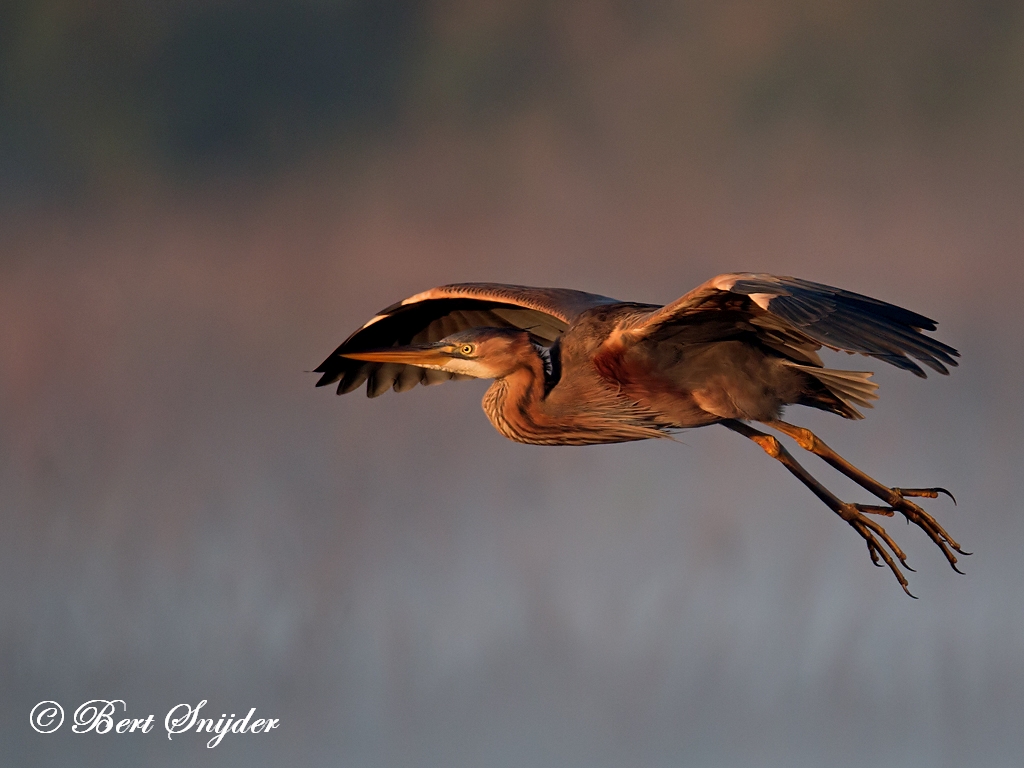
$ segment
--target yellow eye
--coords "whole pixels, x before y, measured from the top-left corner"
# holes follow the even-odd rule
[[[474,351],[475,347],[470,344],[465,344],[460,347],[460,354],[467,356],[471,355]]]

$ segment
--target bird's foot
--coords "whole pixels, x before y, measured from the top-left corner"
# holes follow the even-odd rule
[[[958,561],[954,551],[961,555],[969,556],[971,552],[965,552],[960,546],[933,517],[906,497],[918,497],[937,498],[939,493],[947,494],[956,503],[951,493],[941,488],[917,489],[894,488],[888,489],[890,494],[887,500],[891,508],[903,514],[908,523],[913,523],[923,530],[928,536],[941,550],[952,568],[959,573],[963,573],[957,566]]]
[[[842,503],[836,511],[842,519],[846,520],[865,540],[872,562],[879,567],[888,566],[907,595],[915,599],[917,598],[909,591],[908,581],[893,559],[893,554],[904,568],[914,571],[906,562],[906,555],[881,525],[866,517],[865,513],[890,515],[894,512],[889,508],[851,503]]]

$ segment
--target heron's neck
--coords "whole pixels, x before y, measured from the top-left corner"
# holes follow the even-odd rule
[[[483,409],[494,426],[503,435],[517,442],[540,444],[557,444],[563,441],[557,438],[561,421],[545,399],[545,372],[544,363],[539,354],[535,352],[523,358],[522,365],[506,376],[495,380],[485,394],[483,401]]]
[[[554,384],[546,382],[544,361],[536,351],[523,357],[521,365],[505,377],[495,380],[484,396],[483,409],[496,429],[503,435],[517,442],[546,445],[582,445],[630,441],[667,436],[664,428],[633,404],[598,385],[591,387],[577,385],[567,392],[558,393],[560,388],[566,386],[562,376]]]

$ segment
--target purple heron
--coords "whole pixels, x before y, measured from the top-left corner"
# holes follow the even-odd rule
[[[882,485],[834,452],[812,432],[779,419],[784,405],[805,405],[857,420],[877,396],[871,373],[825,368],[817,352],[822,347],[870,356],[925,378],[920,363],[944,375],[957,364],[958,351],[922,333],[935,330],[935,322],[917,313],[859,294],[800,279],[763,274],[736,273],[717,276],[666,306],[627,302],[573,290],[476,283],[446,285],[414,295],[381,311],[354,333],[317,368],[320,387],[338,382],[337,394],[349,393],[366,381],[368,397],[459,378],[494,379],[483,400],[483,409],[499,433],[518,442],[547,445],[583,445],[668,437],[675,430],[719,424],[756,442],[862,536],[875,566],[887,565],[908,595],[908,583],[896,561],[909,570],[903,550],[870,515],[892,516],[898,512],[925,532],[957,572],[955,552],[967,555],[937,521],[909,498],[951,495],[943,488],[901,488]],[[842,502],[799,464],[775,437],[748,424],[754,421],[790,437],[881,500],[883,506]]]

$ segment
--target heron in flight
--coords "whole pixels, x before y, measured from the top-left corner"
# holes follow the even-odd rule
[[[870,356],[925,378],[919,363],[945,375],[959,352],[921,332],[936,330],[935,322],[917,313],[859,294],[796,278],[744,272],[717,276],[666,306],[628,302],[573,290],[476,283],[446,285],[414,295],[381,311],[354,333],[317,368],[320,387],[338,382],[337,394],[349,393],[366,381],[368,397],[456,379],[494,379],[483,400],[483,409],[499,433],[518,442],[546,445],[584,445],[669,437],[675,430],[718,424],[756,442],[862,536],[875,566],[888,567],[909,596],[908,582],[896,561],[909,570],[903,550],[870,515],[892,516],[897,512],[922,529],[939,548],[955,571],[960,545],[910,497],[935,498],[946,489],[886,487],[841,457],[810,431],[780,419],[784,406],[801,404],[857,420],[877,396],[871,373],[825,368],[817,352],[822,347]],[[797,462],[775,436],[750,426],[753,421],[788,436],[884,502],[870,505],[841,501]]]

